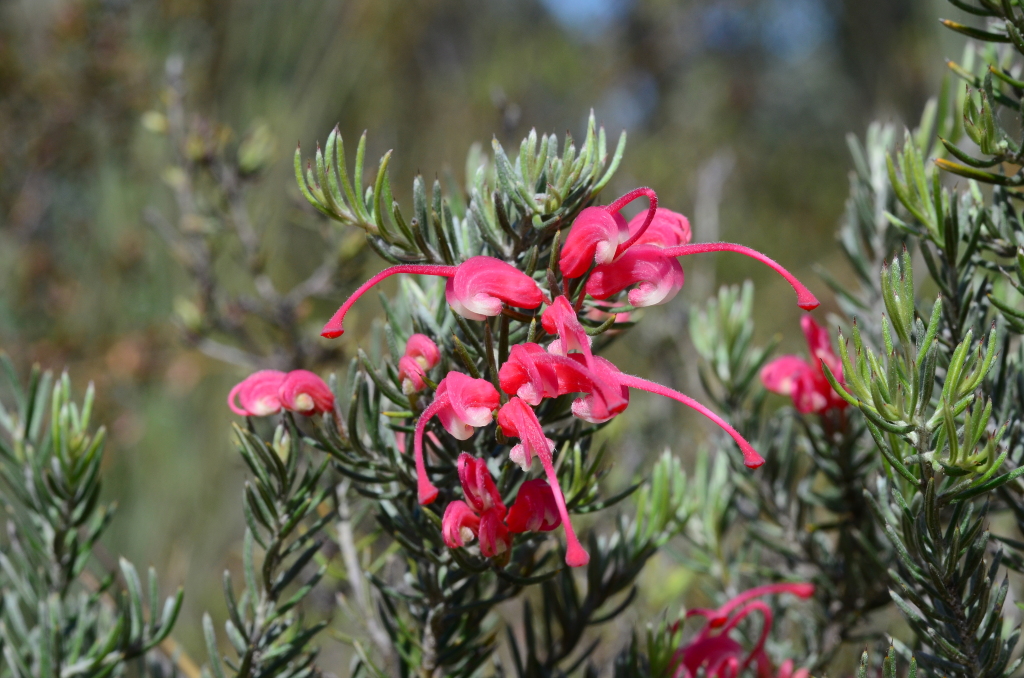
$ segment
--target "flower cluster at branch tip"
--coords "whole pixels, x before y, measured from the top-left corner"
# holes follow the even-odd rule
[[[333,411],[334,405],[334,396],[327,384],[318,376],[306,370],[295,370],[287,373],[276,370],[262,370],[254,373],[232,388],[228,396],[228,404],[231,410],[241,416],[268,416],[279,413],[282,409],[306,415],[321,414]]]
[[[706,415],[732,437],[740,447],[747,467],[758,468],[765,460],[729,424],[695,400],[675,390],[621,372],[614,364],[592,352],[591,339],[579,318],[599,312],[608,317],[619,312],[605,301],[627,290],[629,304],[638,308],[668,302],[682,287],[685,275],[677,257],[701,252],[732,251],[756,258],[781,273],[797,292],[799,306],[810,310],[819,304],[812,293],[776,262],[749,248],[727,243],[690,244],[690,224],[683,215],[658,207],[657,195],[649,188],[637,188],[608,205],[585,208],[574,220],[560,251],[553,252],[564,280],[579,279],[575,305],[559,287],[554,271],[548,271],[549,297],[534,278],[506,262],[487,256],[474,256],[455,266],[401,264],[387,268],[356,289],[323,328],[322,336],[332,338],[342,335],[344,317],[355,301],[380,281],[398,273],[447,277],[445,296],[453,312],[467,319],[480,321],[503,314],[522,320],[521,310],[533,311],[547,305],[540,315],[542,333],[553,338],[546,346],[529,341],[510,346],[507,360],[499,366],[497,384],[510,398],[504,405],[492,382],[451,370],[438,385],[432,402],[420,413],[415,429],[414,444],[419,503],[428,505],[439,496],[427,466],[423,438],[434,415],[450,435],[463,441],[495,417],[504,435],[520,439],[510,450],[509,458],[528,472],[534,455],[539,458],[547,480],[528,480],[521,486],[522,507],[513,506],[507,517],[495,491],[486,507],[470,501],[450,504],[445,513],[444,543],[461,545],[470,536],[479,536],[482,554],[496,555],[508,551],[508,528],[515,533],[519,527],[548,530],[563,524],[566,535],[566,563],[581,567],[590,560],[575,534],[554,465],[555,444],[547,437],[534,409],[545,399],[575,394],[572,415],[591,423],[607,422],[628,408],[631,388],[669,397]],[[439,363],[440,353],[431,338],[414,334],[399,361],[398,376],[405,395],[426,389],[425,372]],[[619,210],[640,196],[649,199],[648,209],[627,222]],[[467,485],[463,472],[471,463],[460,458],[460,474],[467,497],[493,481]],[[584,308],[588,296],[595,305]]]
[[[844,384],[842,363],[839,357],[834,353],[827,330],[818,325],[811,316],[807,315],[801,319],[801,327],[807,341],[811,360],[806,360],[798,356],[789,355],[780,357],[765,366],[760,374],[763,385],[770,391],[791,397],[795,408],[800,412],[822,414],[834,409],[843,410],[848,404],[832,388],[825,376],[822,364],[826,365],[836,377],[840,384]]]
[[[760,586],[741,593],[717,609],[695,609],[688,611],[686,617],[701,616],[707,618],[707,625],[693,638],[678,649],[673,658],[674,678],[695,678],[701,669],[707,678],[735,678],[753,664],[758,678],[809,678],[808,669],[795,670],[792,661],[783,662],[777,672],[763,647],[773,625],[773,612],[767,604],[757,598],[776,593],[787,593],[806,599],[813,595],[815,586],[805,583],[783,583]],[[750,652],[728,634],[752,612],[760,612],[763,618],[760,636]]]
[[[532,531],[549,531],[558,527],[561,521],[555,508],[554,495],[545,481],[539,479],[523,482],[512,506],[509,510],[503,502],[484,460],[462,453],[458,459],[458,473],[466,501],[453,500],[446,508],[442,521],[442,537],[448,548],[462,548],[475,538],[479,539],[480,553],[486,557],[500,557],[510,551],[512,543],[511,534]]]
[[[412,334],[407,342],[404,354],[398,361],[398,378],[403,391],[407,395],[421,391],[427,386],[424,380],[427,372],[439,363],[441,355],[436,343],[424,334]]]

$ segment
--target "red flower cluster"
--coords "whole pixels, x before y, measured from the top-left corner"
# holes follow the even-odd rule
[[[794,670],[793,662],[788,660],[776,671],[763,647],[773,625],[773,614],[770,607],[762,601],[754,599],[776,593],[789,593],[805,599],[814,594],[814,586],[806,583],[781,583],[762,586],[743,592],[716,610],[704,609],[689,610],[686,617],[701,616],[707,618],[707,625],[692,639],[677,650],[673,662],[675,678],[694,678],[702,668],[706,678],[737,678],[741,672],[754,665],[758,678],[808,678],[810,672],[806,669]],[[728,634],[751,612],[760,612],[763,617],[761,633],[753,648],[748,653],[740,643]]]
[[[324,381],[313,373],[306,370],[295,370],[287,373],[276,370],[262,370],[252,374],[233,388],[228,395],[228,406],[234,412],[242,416],[267,416],[279,413],[282,409],[306,415],[321,414],[332,411],[334,406],[334,395]]]
[[[450,549],[463,547],[475,538],[479,539],[480,553],[486,557],[498,557],[511,550],[511,534],[532,531],[552,531],[562,522],[555,507],[555,499],[550,487],[541,478],[522,483],[511,509],[506,509],[484,460],[462,453],[458,460],[458,472],[466,501],[457,500],[450,502],[445,511],[442,523],[442,535],[445,543]]]
[[[445,544],[459,546],[476,535],[484,555],[497,555],[510,548],[509,533],[524,530],[549,530],[563,524],[567,539],[566,562],[573,567],[586,564],[590,558],[575,535],[553,463],[554,447],[533,410],[543,399],[576,394],[571,412],[580,419],[595,423],[606,422],[627,409],[631,388],[667,396],[708,416],[739,444],[747,467],[759,467],[765,460],[730,425],[698,402],[677,391],[621,372],[613,363],[592,353],[591,341],[579,319],[586,295],[600,302],[628,289],[628,303],[638,307],[668,302],[683,286],[683,271],[677,257],[700,252],[732,251],[756,258],[780,272],[796,290],[800,307],[811,309],[819,304],[810,291],[774,261],[748,248],[727,243],[689,244],[691,233],[686,217],[657,206],[657,195],[649,188],[638,188],[605,207],[588,207],[575,219],[559,254],[559,269],[566,280],[588,275],[576,305],[563,295],[548,297],[532,277],[501,260],[486,256],[475,256],[456,266],[402,264],[385,269],[358,288],[325,325],[322,334],[329,339],[343,334],[343,319],[356,300],[377,283],[398,273],[447,277],[446,300],[454,312],[472,321],[500,315],[506,308],[533,310],[547,305],[540,317],[543,330],[555,339],[546,347],[531,342],[512,346],[507,361],[499,368],[498,383],[509,399],[504,405],[492,382],[451,371],[439,383],[432,402],[422,412],[416,425],[414,444],[419,502],[427,505],[439,495],[427,472],[423,442],[427,424],[435,415],[450,435],[464,441],[496,417],[504,435],[520,439],[510,450],[510,458],[528,471],[535,456],[539,458],[547,479],[524,482],[512,510],[506,511],[481,460],[459,460],[460,476],[468,502],[452,502],[444,513]],[[436,344],[424,335],[413,335],[399,361],[399,379],[406,394],[425,389],[424,373],[440,361]],[[627,222],[618,212],[637,197],[648,197],[648,211]]]
[[[764,367],[760,375],[763,385],[770,391],[791,397],[794,405],[799,412],[821,414],[834,409],[843,410],[848,404],[832,388],[825,376],[822,365],[827,365],[840,384],[844,383],[842,361],[833,351],[828,331],[818,325],[811,316],[807,315],[801,319],[801,326],[808,344],[811,361],[792,355],[780,357]]]

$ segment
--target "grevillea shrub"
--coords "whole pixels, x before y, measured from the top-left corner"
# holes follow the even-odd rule
[[[531,132],[512,159],[496,141],[489,159],[473,152],[465,188],[413,181],[411,203],[395,200],[385,154],[372,181],[363,181],[364,140],[352,171],[337,129],[310,157],[294,155],[300,193],[332,226],[326,241],[336,246],[357,232],[388,266],[353,290],[336,311],[322,302],[316,333],[294,323],[297,304],[325,296],[338,304],[335,279],[353,253],[342,247],[293,291],[282,293],[257,280],[267,305],[253,306],[268,332],[289,336],[284,348],[263,346],[245,322],[223,321],[211,266],[191,266],[206,301],[183,330],[204,351],[254,366],[226,396],[239,452],[248,472],[241,512],[246,524],[239,576],[224,573],[226,621],[201,620],[209,657],[201,670],[172,639],[182,596],[161,601],[154,573],[145,592],[134,567],[122,560],[116,573],[94,551],[112,512],[98,497],[103,433],[90,428],[92,393],[75,405],[69,382],[34,373],[25,389],[8,361],[10,405],[0,409],[0,477],[10,526],[0,540],[0,676],[101,676],[134,673],[222,676],[321,676],[317,646],[340,641],[351,647],[351,666],[328,668],[333,675],[426,676],[806,677],[811,675],[1005,677],[1019,671],[1019,631],[1008,570],[1024,572],[1024,302],[1024,228],[1021,223],[1024,14],[1016,1],[954,0],[977,21],[945,24],[972,39],[954,77],[898,144],[894,126],[874,124],[863,142],[851,137],[851,191],[838,240],[852,272],[842,282],[821,270],[838,314],[805,313],[789,333],[805,337],[794,355],[755,345],[753,285],[725,288],[690,312],[690,333],[704,394],[688,394],[614,365],[605,349],[637,330],[647,306],[681,302],[686,255],[751,256],[784,277],[804,312],[818,307],[816,295],[767,254],[739,244],[693,242],[689,221],[648,186],[605,198],[606,188],[625,150],[624,134],[612,153],[592,116],[581,144]],[[670,450],[644,461],[635,483],[617,488],[609,477],[616,446],[594,444],[602,427],[625,416],[637,390],[665,397],[708,418],[714,432],[701,450]],[[657,552],[687,580],[675,599],[653,623],[643,619],[655,597],[635,594],[671,586],[640,575]],[[392,276],[377,319],[359,299]],[[248,254],[260,250],[259,233],[238,232]],[[346,351],[356,357],[330,374],[321,368]],[[637,214],[628,220],[621,211],[636,200]],[[697,462],[689,475],[677,455]]]

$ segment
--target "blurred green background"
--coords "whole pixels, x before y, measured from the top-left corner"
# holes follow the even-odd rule
[[[186,605],[176,636],[199,657],[198,619],[204,609],[220,610],[220,572],[236,565],[242,526],[239,504],[242,468],[230,444],[225,394],[246,373],[188,348],[172,321],[175,298],[193,296],[192,282],[142,216],[148,208],[173,216],[175,208],[165,171],[172,156],[158,124],[144,124],[147,112],[164,110],[167,63],[183,65],[186,110],[228,127],[235,139],[258,127],[271,131],[275,152],[248,204],[266,241],[272,274],[284,288],[314,268],[322,256],[304,227],[318,220],[302,207],[291,173],[293,143],[323,141],[335,122],[349,141],[369,129],[368,162],[393,148],[392,175],[398,201],[408,204],[412,177],[420,170],[429,181],[449,168],[460,178],[469,144],[496,136],[512,150],[531,127],[581,137],[589,108],[614,138],[622,128],[630,133],[625,160],[605,199],[641,183],[657,189],[663,205],[691,215],[698,239],[731,239],[761,249],[828,296],[811,268],[815,262],[844,275],[833,235],[847,192],[846,133],[862,134],[871,119],[914,121],[942,78],[942,57],[958,57],[963,46],[940,31],[936,17],[959,15],[935,0],[0,0],[0,344],[25,370],[34,361],[98,385],[102,418],[110,424],[106,493],[121,506],[107,548],[163,571],[162,581],[187,585]],[[652,312],[614,356],[626,368],[698,394],[686,332],[686,303],[705,298],[720,283],[752,277],[757,283],[757,319],[762,340],[782,332],[786,347],[799,351],[798,313],[787,285],[750,261],[722,256],[684,262],[689,280],[680,301]],[[679,454],[691,455],[706,429],[667,403],[639,398],[611,432],[626,475],[669,443]],[[653,603],[672,604],[673,580],[664,578]],[[324,318],[315,313],[302,328],[313,335]]]

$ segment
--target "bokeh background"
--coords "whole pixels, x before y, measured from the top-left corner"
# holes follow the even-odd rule
[[[236,565],[242,526],[239,503],[243,470],[232,450],[224,396],[244,372],[189,347],[173,320],[176,301],[194,295],[193,282],[143,216],[148,210],[173,216],[176,209],[166,171],[173,155],[158,123],[167,101],[167,66],[181,67],[185,109],[237,139],[258,128],[274,141],[257,190],[246,195],[274,277],[284,288],[314,268],[322,256],[307,233],[318,218],[303,207],[290,172],[295,142],[310,148],[337,123],[349,141],[369,129],[368,161],[394,148],[391,170],[398,201],[409,203],[412,176],[461,175],[470,143],[495,136],[513,150],[529,129],[582,136],[590,108],[614,138],[622,128],[630,133],[626,156],[607,198],[640,183],[655,187],[664,205],[691,215],[698,238],[736,240],[765,251],[824,293],[814,263],[845,275],[833,235],[847,192],[846,133],[862,134],[870,120],[914,121],[943,76],[943,57],[958,57],[963,45],[940,29],[936,17],[959,15],[935,0],[0,0],[0,344],[26,372],[31,362],[69,371],[80,387],[92,379],[100,390],[100,416],[111,428],[105,491],[121,508],[105,548],[163,571],[162,582],[185,583],[188,597],[176,636],[193,655],[202,656],[198,622],[204,609],[220,610],[220,572]],[[755,279],[759,337],[784,336],[783,346],[799,350],[798,316],[788,286],[747,261],[722,256],[686,263],[688,282],[680,301],[653,312],[614,356],[626,367],[699,394],[685,335],[687,304],[705,298],[721,283]],[[667,445],[690,457],[705,433],[701,422],[665,404],[639,399],[609,434],[626,476]],[[687,574],[656,563],[660,586],[646,597],[652,606],[671,605]],[[302,329],[312,334],[324,315],[314,312]]]

